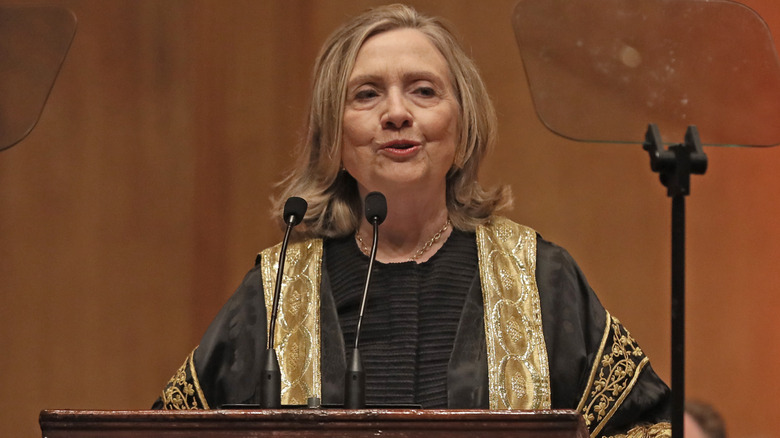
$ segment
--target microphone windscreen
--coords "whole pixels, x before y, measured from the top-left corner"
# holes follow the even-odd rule
[[[289,222],[290,216],[293,216],[292,225],[298,225],[302,220],[304,216],[308,206],[307,202],[303,199],[299,197],[291,197],[285,202],[283,216],[285,222]]]
[[[381,224],[385,219],[387,215],[387,204],[385,196],[379,192],[370,192],[365,199],[365,213],[366,219],[370,222],[376,221],[377,224]]]

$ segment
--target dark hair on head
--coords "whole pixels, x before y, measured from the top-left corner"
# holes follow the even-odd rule
[[[703,402],[689,400],[685,402],[685,413],[691,416],[709,438],[726,438],[726,431],[725,424],[722,417],[713,406]]]

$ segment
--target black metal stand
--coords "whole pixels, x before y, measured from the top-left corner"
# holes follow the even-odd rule
[[[672,436],[676,438],[685,436],[683,427],[685,396],[685,224],[685,198],[690,192],[690,174],[705,174],[707,166],[707,158],[704,152],[695,126],[688,126],[683,144],[675,144],[664,150],[659,129],[656,125],[650,124],[647,130],[643,147],[650,155],[652,170],[660,174],[660,180],[667,189],[667,195],[672,198],[672,310],[671,314],[672,334],[672,377],[671,382],[673,402],[672,425]]]

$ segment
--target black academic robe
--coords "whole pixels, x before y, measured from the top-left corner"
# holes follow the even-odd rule
[[[549,365],[551,409],[580,409],[591,431],[602,437],[622,433],[640,425],[654,425],[670,421],[670,390],[652,369],[641,350],[622,325],[604,309],[574,260],[564,249],[537,236],[536,277],[541,308],[543,332]],[[257,403],[257,389],[266,343],[266,311],[260,267],[258,263],[249,273],[209,327],[200,343],[169,383],[166,404],[159,398],[153,408],[217,408],[226,404]],[[447,408],[488,408],[489,394],[481,283],[478,271],[469,285],[447,371]],[[320,289],[321,297],[322,403],[338,405],[343,402],[343,386],[346,358],[345,341],[331,287],[331,275],[324,259]],[[327,260],[332,242],[326,239],[324,256]],[[177,394],[171,399],[171,388]]]

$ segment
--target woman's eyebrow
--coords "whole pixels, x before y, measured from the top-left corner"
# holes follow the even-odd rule
[[[416,70],[414,71],[404,72],[402,76],[402,81],[417,80],[427,80],[436,83],[440,83],[442,80],[439,74],[426,70]],[[374,84],[384,82],[384,76],[377,74],[361,74],[350,79],[347,84],[348,87],[353,87],[360,84]]]

